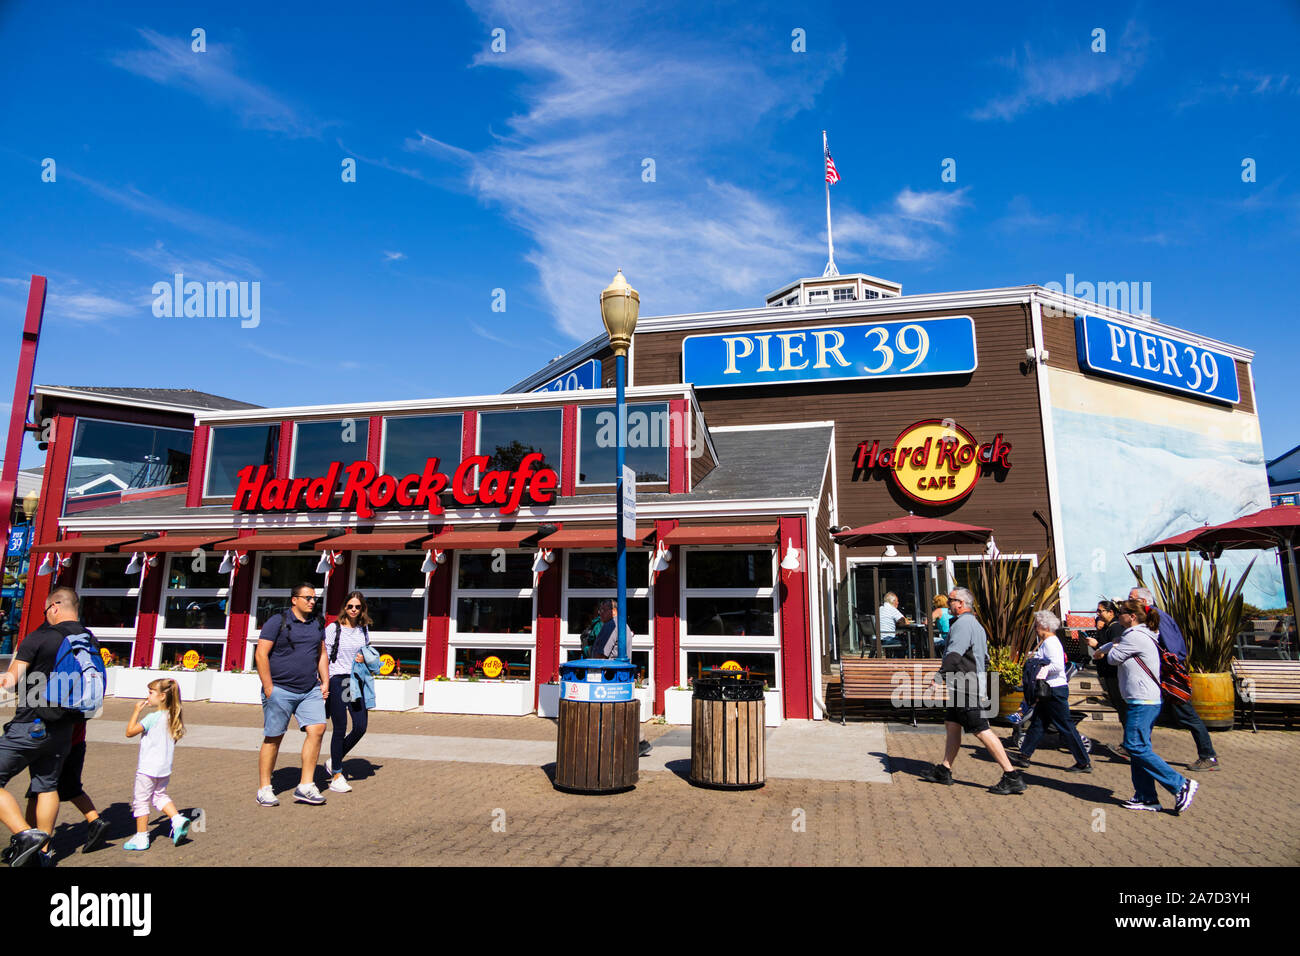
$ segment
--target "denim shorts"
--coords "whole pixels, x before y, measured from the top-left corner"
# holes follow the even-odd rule
[[[290,715],[296,717],[300,729],[305,731],[308,726],[326,723],[326,713],[323,695],[319,686],[302,693],[290,691],[282,687],[273,686],[272,693],[269,698],[263,693],[262,702],[264,714],[264,737],[278,737],[284,734],[288,728]]]
[[[0,788],[24,769],[30,770],[31,782],[29,793],[34,795],[57,790],[60,775],[70,747],[72,728],[70,721],[57,722],[53,725],[47,724],[45,736],[38,740],[30,736],[33,725],[31,721],[19,722],[15,720],[4,726],[4,735],[0,739]]]

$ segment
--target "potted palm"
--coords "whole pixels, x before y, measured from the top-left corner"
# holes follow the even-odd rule
[[[1021,676],[1024,660],[1033,648],[1035,634],[1033,615],[1035,611],[1055,608],[1059,603],[1060,590],[1067,580],[1057,576],[1050,559],[1032,569],[1027,562],[1012,560],[991,560],[978,562],[978,572],[967,585],[976,600],[972,611],[986,632],[989,650],[989,670],[999,676],[999,716],[1006,716],[1016,711],[1023,701]]]
[[[1174,619],[1186,640],[1188,655],[1187,661],[1192,705],[1209,729],[1229,729],[1233,726],[1235,698],[1231,670],[1236,638],[1244,613],[1243,587],[1255,560],[1235,583],[1212,564],[1207,577],[1204,563],[1193,559],[1190,553],[1184,552],[1175,560],[1166,554],[1163,561],[1153,560],[1156,593],[1160,608]],[[1141,569],[1130,564],[1139,585],[1145,587]]]

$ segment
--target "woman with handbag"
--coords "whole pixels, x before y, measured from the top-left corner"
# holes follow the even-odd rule
[[[1158,811],[1162,810],[1155,784],[1159,783],[1175,796],[1174,813],[1178,814],[1189,808],[1199,786],[1197,782],[1174,771],[1154,750],[1151,743],[1151,732],[1162,706],[1160,647],[1156,635],[1159,625],[1159,614],[1154,608],[1136,599],[1118,603],[1118,619],[1125,629],[1119,641],[1099,646],[1094,638],[1088,638],[1095,660],[1104,657],[1119,668],[1120,694],[1127,704],[1124,723],[1124,747],[1130,758],[1131,775],[1135,790],[1134,796],[1122,805],[1127,809]]]
[[[1072,773],[1092,773],[1090,758],[1069,712],[1069,680],[1067,675],[1064,649],[1057,632],[1060,627],[1060,619],[1050,611],[1037,611],[1034,616],[1035,627],[1041,642],[1029,660],[1036,661],[1034,718],[1021,746],[1018,756],[1008,756],[1012,764],[1023,768],[1029,766],[1029,760],[1048,725],[1054,725],[1062,736],[1076,763],[1066,770]],[[1026,671],[1030,670],[1026,661]]]
[[[364,699],[353,699],[352,678],[353,665],[363,663],[362,649],[369,645],[368,627],[372,624],[364,596],[360,591],[348,592],[339,616],[327,630],[326,639],[329,672],[329,693],[327,701],[332,727],[330,755],[325,764],[327,773],[331,776],[329,790],[340,793],[352,792],[342,771],[342,760],[365,735],[368,725],[368,713]],[[352,723],[351,733],[347,731],[349,715]]]

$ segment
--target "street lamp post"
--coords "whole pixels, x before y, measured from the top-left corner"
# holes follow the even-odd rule
[[[601,314],[616,360],[616,423],[617,441],[615,498],[616,502],[617,570],[617,619],[618,659],[630,661],[626,623],[626,542],[623,532],[624,504],[624,490],[623,477],[627,436],[625,392],[626,358],[639,313],[639,294],[629,286],[620,269],[610,284],[601,294]]]

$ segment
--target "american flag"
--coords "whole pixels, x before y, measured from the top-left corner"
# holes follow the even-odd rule
[[[836,169],[835,164],[827,146],[825,149],[825,180],[827,184],[834,184],[840,181],[840,177]]]

